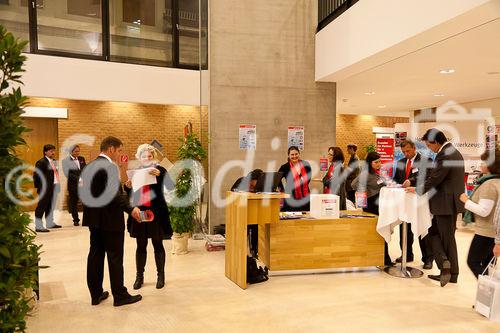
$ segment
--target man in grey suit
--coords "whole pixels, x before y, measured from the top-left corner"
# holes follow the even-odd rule
[[[422,138],[428,148],[437,154],[434,161],[434,166],[429,171],[429,175],[421,186],[417,185],[416,190],[418,194],[428,193],[430,210],[433,215],[432,226],[429,230],[429,236],[431,237],[432,251],[435,260],[441,271],[441,275],[428,275],[430,279],[440,281],[441,287],[445,286],[448,282],[457,283],[459,271],[457,247],[455,237],[457,215],[464,211],[464,205],[459,199],[460,194],[464,192],[464,179],[465,173],[463,156],[447,139],[443,132],[433,128],[427,131]]]

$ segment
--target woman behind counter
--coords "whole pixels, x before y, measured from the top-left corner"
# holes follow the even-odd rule
[[[378,202],[380,189],[390,183],[390,180],[387,180],[380,176],[380,170],[382,165],[379,154],[375,152],[369,152],[366,158],[366,166],[360,174],[353,181],[351,185],[358,193],[366,192],[367,204],[363,209],[363,211],[378,215],[379,215],[379,206]],[[387,242],[384,242],[384,265],[387,266],[395,266],[388,253],[388,247]]]
[[[338,147],[328,147],[328,153],[329,167],[327,173],[323,178],[323,194],[335,194],[339,196],[340,200],[340,210],[346,210],[346,194],[345,181],[347,177],[343,176],[344,172],[344,156],[342,150]]]
[[[156,176],[157,184],[145,185],[132,193],[130,180],[125,183],[127,193],[132,197],[133,205],[139,207],[141,211],[150,210],[154,213],[154,220],[150,222],[142,222],[140,223],[129,217],[127,221],[127,228],[131,237],[136,238],[137,245],[136,254],[136,267],[137,271],[134,285],[134,289],[140,289],[144,281],[144,272],[147,256],[147,247],[148,239],[151,239],[154,249],[154,256],[157,269],[157,280],[156,289],[164,288],[165,280],[164,268],[165,264],[165,251],[163,245],[163,239],[169,239],[172,235],[172,230],[170,224],[169,213],[163,190],[164,186],[170,190],[175,187],[165,168],[157,164],[157,156],[156,149],[152,146],[148,144],[143,144],[138,147],[135,157],[141,162],[141,168],[151,168],[150,174]]]
[[[471,243],[467,259],[467,263],[476,278],[484,271],[494,254],[495,242],[495,238],[500,239],[500,233],[497,233],[496,227],[499,222],[494,220],[496,206],[500,198],[500,150],[493,153],[485,152],[481,157],[482,162],[481,169],[483,176],[476,181],[478,185],[472,194],[470,198],[464,193],[460,196],[460,200],[465,203],[466,212],[464,216],[463,220],[467,222],[475,222],[475,234]],[[492,163],[488,165],[489,160],[492,159]]]
[[[282,173],[283,176],[279,185],[280,190],[290,195],[290,198],[285,199],[284,204],[281,210],[284,211],[310,211],[310,199],[309,182],[311,178],[311,165],[306,161],[300,159],[300,153],[298,147],[292,145],[288,150],[288,162],[284,164],[280,167],[278,172]],[[283,177],[287,183],[283,186]]]

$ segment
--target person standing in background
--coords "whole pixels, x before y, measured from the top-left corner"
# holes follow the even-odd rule
[[[77,144],[71,147],[70,154],[67,158],[62,161],[63,172],[67,179],[68,199],[68,210],[72,216],[74,226],[78,226],[80,221],[78,214],[78,187],[81,180],[80,176],[82,171],[86,164],[84,157],[80,156],[80,148]]]
[[[35,167],[35,171],[33,176],[34,186],[37,190],[39,196],[39,200],[35,212],[35,228],[36,232],[49,232],[48,228],[61,228],[61,226],[54,223],[54,208],[57,201],[57,197],[60,190],[60,184],[59,173],[57,167],[57,161],[54,159],[56,152],[55,146],[51,144],[46,144],[43,148],[44,157],[36,162]],[[43,216],[45,216],[46,228],[43,225]]]
[[[323,194],[334,194],[339,196],[340,203],[339,208],[341,210],[346,210],[346,195],[344,169],[344,156],[342,150],[338,147],[329,147],[328,151],[328,155],[329,167],[327,172],[322,180],[323,186]]]
[[[347,144],[347,151],[350,157],[348,163],[347,167],[349,172],[345,182],[346,192],[346,196],[351,202],[355,203],[355,194],[356,190],[351,186],[352,181],[359,175],[359,158],[356,154],[357,150],[357,146],[354,144]]]

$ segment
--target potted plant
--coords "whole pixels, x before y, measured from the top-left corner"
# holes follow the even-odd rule
[[[22,67],[26,58],[21,52],[28,42],[16,39],[0,25],[0,173],[0,332],[24,332],[26,328],[26,317],[32,308],[34,301],[33,290],[38,290],[38,267],[40,246],[34,244],[35,234],[29,227],[30,221],[29,215],[21,212],[17,195],[16,186],[21,179],[23,162],[15,155],[16,146],[27,144],[21,136],[27,131],[20,117],[23,112],[22,107],[26,104],[27,98],[22,95],[20,89],[12,86],[22,84],[20,73],[24,71]]]
[[[171,171],[172,175],[175,179],[175,197],[169,204],[170,221],[173,232],[172,240],[173,244],[172,254],[183,254],[187,253],[188,238],[195,228],[196,210],[198,205],[203,183],[203,169],[200,163],[207,155],[195,133],[189,132],[185,137],[180,139],[184,141],[178,150],[177,156],[179,161]]]

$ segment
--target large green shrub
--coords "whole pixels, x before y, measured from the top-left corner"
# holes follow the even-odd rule
[[[16,39],[0,25],[0,326],[0,332],[24,332],[26,328],[26,317],[30,310],[29,304],[33,296],[25,291],[37,288],[37,281],[39,254],[40,247],[34,243],[35,233],[29,228],[30,218],[28,214],[21,212],[19,207],[12,201],[5,189],[15,189],[20,172],[7,180],[9,172],[24,163],[16,156],[15,147],[26,144],[22,137],[26,130],[20,117],[23,112],[22,108],[26,102],[27,98],[22,96],[20,88],[12,86],[21,84],[20,75],[25,58],[21,53],[27,42]]]
[[[201,183],[199,171],[193,173],[190,169],[184,168],[179,170],[175,185],[175,191],[176,197],[182,200],[175,200],[169,205],[170,221],[173,231],[177,233],[185,233],[194,231],[195,223],[196,209],[199,203],[199,197],[200,193],[196,190],[192,191],[193,181]],[[196,161],[200,162],[206,157],[206,153],[202,146],[201,142],[194,133],[190,133],[186,137],[181,139],[183,143],[178,150],[177,156],[179,160]],[[187,205],[180,204],[180,201],[191,203]],[[190,163],[190,166],[196,170],[196,166]]]

